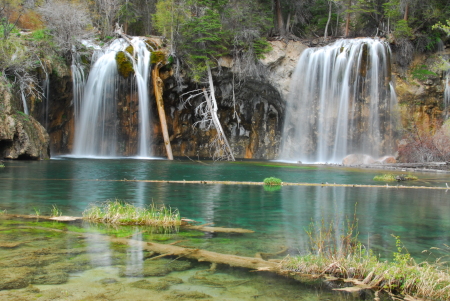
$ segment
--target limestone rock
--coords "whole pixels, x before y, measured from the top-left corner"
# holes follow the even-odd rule
[[[370,155],[360,154],[351,154],[349,155],[348,155],[343,159],[342,164],[347,166],[352,165],[363,165],[372,164],[376,162],[374,158],[373,159]]]
[[[25,115],[17,114],[7,115],[9,114],[0,113],[0,158],[13,159],[31,159],[40,160],[49,158],[49,137],[46,131],[33,117]]]
[[[278,89],[282,96],[282,99],[286,101],[288,97],[290,88],[291,76],[296,66],[301,53],[308,48],[307,46],[298,41],[291,41],[287,42],[281,41],[271,41],[272,51],[264,55],[266,57],[260,62],[267,67],[269,71],[267,75],[270,83],[276,88]]]

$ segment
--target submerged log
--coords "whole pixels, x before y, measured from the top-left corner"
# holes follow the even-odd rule
[[[36,229],[57,232],[61,232],[74,235],[95,238],[96,241],[104,241],[133,246],[138,246],[144,250],[160,254],[163,256],[174,256],[178,258],[184,258],[196,260],[200,262],[207,262],[219,264],[223,264],[235,267],[241,267],[259,271],[268,271],[280,274],[286,273],[281,268],[281,264],[256,258],[219,253],[200,249],[188,248],[175,245],[141,241],[133,239],[110,237],[110,236],[86,233],[81,233],[42,227],[19,226],[18,229]]]

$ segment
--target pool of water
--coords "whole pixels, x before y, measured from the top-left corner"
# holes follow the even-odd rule
[[[252,257],[258,252],[274,253],[286,247],[290,254],[307,253],[309,239],[305,231],[311,223],[336,223],[338,229],[349,219],[358,218],[359,239],[383,258],[391,260],[395,247],[394,235],[399,236],[410,253],[419,260],[430,259],[447,253],[436,251],[430,255],[421,251],[449,244],[450,218],[449,193],[445,190],[405,189],[401,188],[294,186],[285,186],[274,190],[260,186],[151,183],[138,180],[180,180],[261,181],[265,178],[273,176],[289,182],[353,184],[380,184],[373,181],[373,176],[385,173],[379,170],[359,170],[322,166],[288,164],[277,162],[205,162],[125,159],[105,160],[60,158],[59,160],[7,162],[5,168],[0,169],[0,210],[18,214],[49,214],[54,204],[66,215],[80,216],[88,204],[116,198],[140,205],[155,203],[178,208],[182,216],[204,223],[212,223],[216,226],[246,228],[256,232],[249,234],[216,234],[194,231],[162,232],[124,227],[111,230],[83,223],[74,225],[68,230],[81,229],[87,233],[103,233],[107,231],[120,231],[114,235],[131,236],[141,233],[140,239],[169,243],[185,239],[185,245],[223,253]],[[289,281],[277,277],[252,273],[239,269],[221,267],[214,273],[204,276],[205,264],[191,264],[191,268],[181,271],[171,271],[165,275],[131,277],[122,270],[132,270],[137,266],[143,270],[148,265],[145,251],[102,243],[97,247],[95,240],[67,233],[55,233],[41,228],[61,227],[59,223],[30,225],[30,221],[1,220],[0,242],[18,241],[18,246],[0,248],[0,269],[11,273],[14,264],[27,254],[31,258],[46,248],[53,250],[80,250],[60,253],[48,252],[47,256],[57,258],[56,262],[39,266],[26,261],[20,266],[34,288],[22,288],[17,293],[49,298],[48,293],[66,291],[67,296],[58,296],[62,300],[121,300],[126,300],[122,291],[128,291],[129,299],[139,300],[138,293],[148,289],[162,300],[200,297],[184,295],[178,292],[192,291],[203,293],[208,300],[353,300],[362,300],[361,296],[330,292],[327,287]],[[444,186],[449,176],[425,173],[417,175],[419,180],[401,185]],[[68,275],[63,283],[53,283],[44,276],[59,271]],[[74,259],[89,263],[77,268],[66,268],[67,261]],[[90,283],[94,290],[80,291],[84,281]],[[167,277],[180,278],[183,282],[166,284]],[[214,287],[214,283],[229,280],[227,287]],[[2,290],[2,294],[13,294],[10,290]],[[155,289],[155,283],[167,289]],[[110,294],[117,290],[116,298]],[[304,295],[305,299],[298,299],[298,295]],[[142,280],[152,283],[135,283]]]

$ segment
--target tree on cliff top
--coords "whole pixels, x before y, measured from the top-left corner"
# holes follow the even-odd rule
[[[47,26],[50,30],[50,32],[58,46],[64,53],[72,50],[72,47],[81,41],[81,39],[91,37],[93,33],[92,23],[86,6],[81,3],[70,2],[66,1],[57,1],[53,0],[44,4],[39,10],[45,20]]]

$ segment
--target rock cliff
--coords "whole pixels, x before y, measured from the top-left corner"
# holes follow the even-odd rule
[[[32,159],[36,160],[43,159],[48,159],[50,155],[49,148],[49,136],[44,128],[36,119],[31,116],[24,114],[17,105],[20,102],[14,99],[6,85],[2,83],[0,86],[0,159]]]

